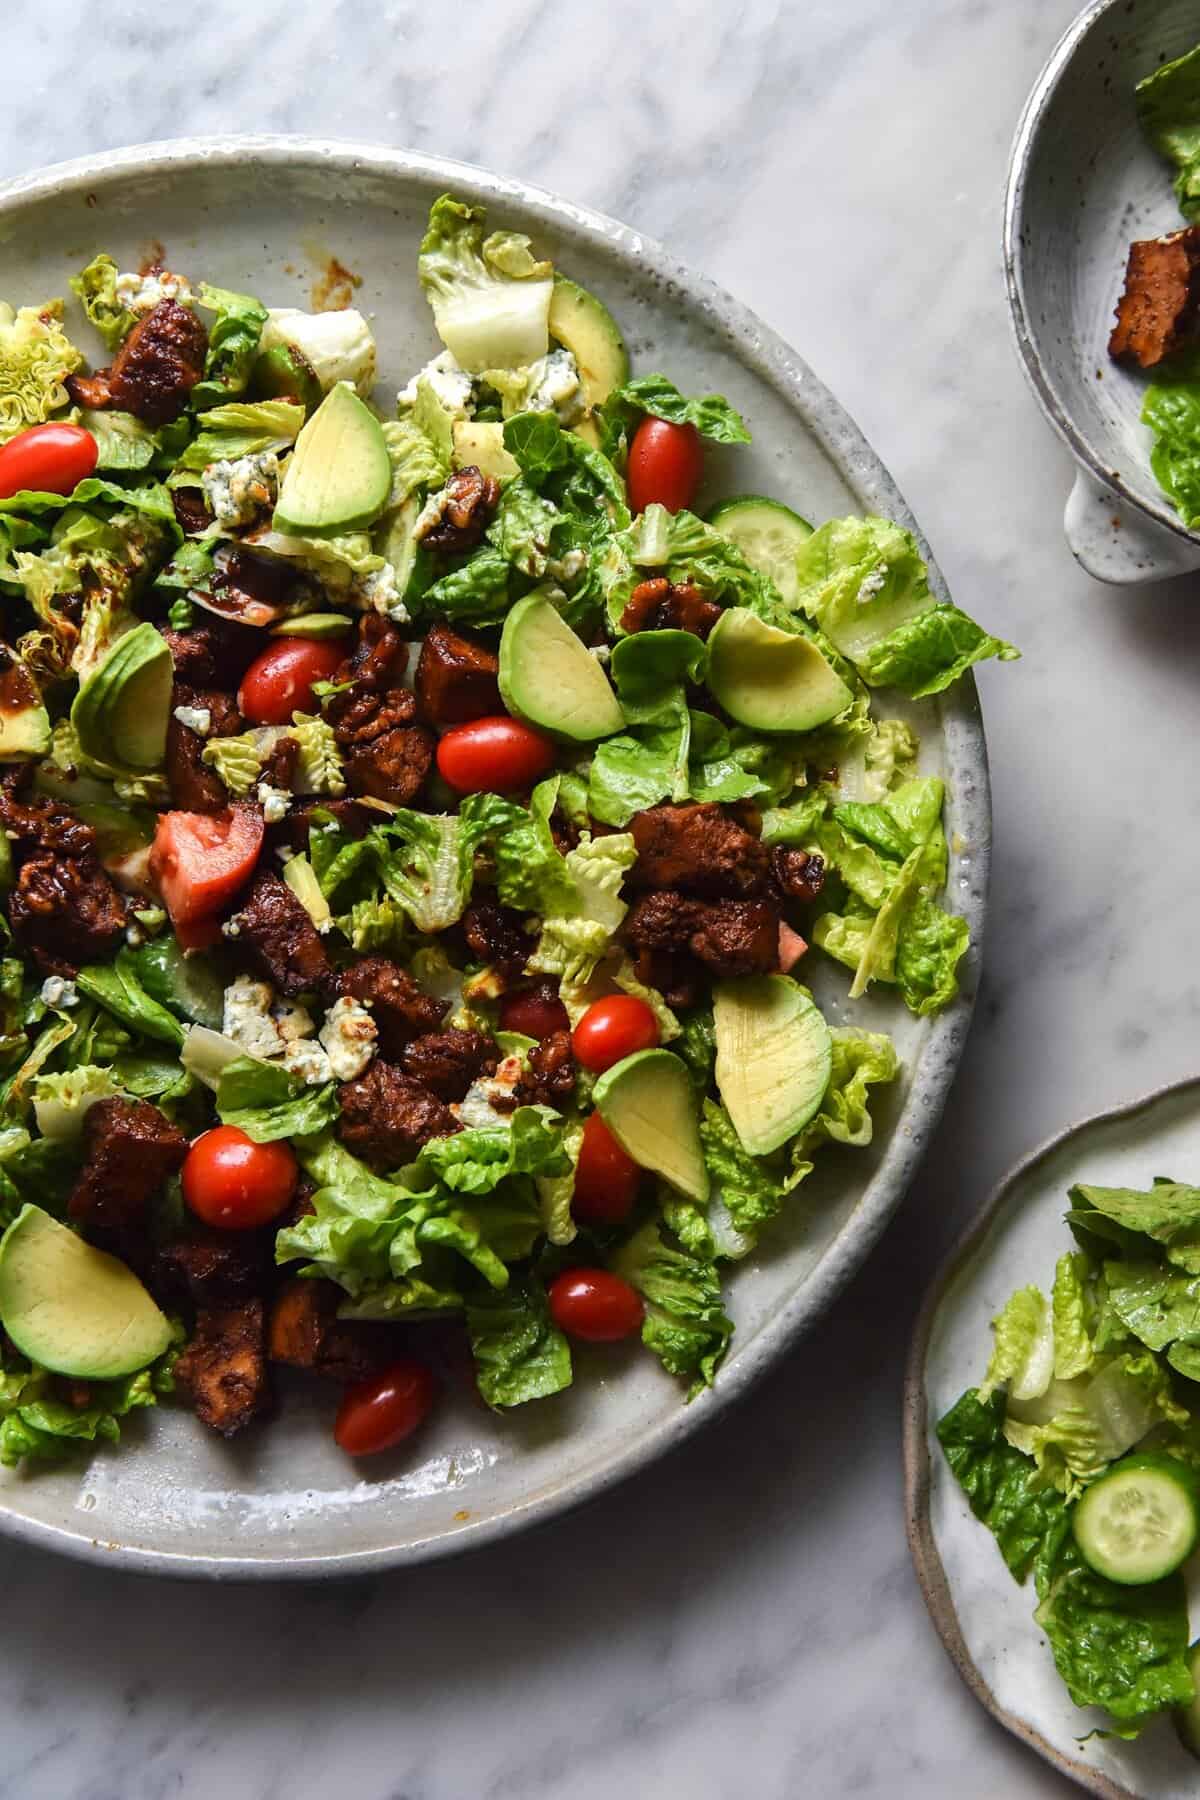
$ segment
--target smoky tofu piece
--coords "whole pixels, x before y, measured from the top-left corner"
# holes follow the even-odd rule
[[[235,690],[246,670],[268,642],[258,629],[203,613],[204,622],[181,631],[160,623],[158,629],[171,650],[176,681],[186,686],[207,689]]]
[[[418,796],[432,769],[437,744],[433,732],[416,722],[417,704],[414,693],[399,687],[382,693],[366,685],[358,685],[332,698],[325,712],[344,760],[346,780],[353,794],[377,798],[398,806],[409,806]]]
[[[342,1113],[337,1132],[347,1148],[379,1170],[396,1169],[413,1160],[424,1145],[433,1139],[451,1135],[462,1128],[447,1106],[422,1085],[391,1064],[376,1060],[363,1076],[342,1085],[338,1094]]]
[[[660,892],[643,896],[632,907],[621,929],[628,944],[637,952],[684,954],[698,960],[713,978],[729,979],[745,975],[773,972],[778,969],[779,913],[767,901],[701,901],[678,893]]]
[[[289,887],[278,876],[260,867],[231,922],[235,928],[234,938],[278,990],[289,997],[320,989],[330,980],[332,973],[321,938],[306,910]]]
[[[416,694],[421,716],[430,724],[448,726],[503,712],[498,683],[498,654],[481,638],[442,624],[432,626],[422,644],[415,675]]]
[[[228,790],[213,769],[203,763],[203,753],[207,739],[237,735],[246,726],[232,694],[213,688],[194,688],[175,680],[172,699],[172,711],[168,719],[165,764],[172,805],[179,810],[200,813],[216,813],[224,810],[229,801]],[[208,711],[210,722],[207,734],[202,735],[175,717],[176,707]]]
[[[671,1008],[685,1010],[698,1005],[703,998],[706,986],[706,973],[703,967],[690,953],[643,948],[636,951],[633,961],[635,975],[643,985],[657,989]]]
[[[97,1101],[87,1110],[83,1124],[84,1163],[68,1202],[68,1215],[91,1236],[110,1239],[144,1228],[150,1204],[168,1178],[180,1169],[188,1151],[188,1140],[157,1107],[144,1100],[112,1096]]]
[[[378,1031],[380,1048],[385,1059],[396,1060],[410,1040],[438,1032],[448,1010],[448,1003],[426,993],[409,973],[387,957],[365,956],[337,972],[333,984],[336,994],[356,1000],[370,1007]]]
[[[233,1436],[270,1408],[272,1399],[267,1368],[264,1301],[260,1298],[251,1298],[235,1304],[198,1308],[194,1334],[174,1366],[176,1386],[203,1424],[225,1436]]]
[[[1154,367],[1178,350],[1195,341],[1200,334],[1200,225],[1193,225],[1156,239],[1135,241],[1129,249],[1124,288],[1116,309],[1116,322],[1109,341],[1109,353],[1115,360],[1131,362],[1144,369]]]
[[[132,413],[150,425],[159,426],[177,418],[186,405],[191,391],[203,374],[208,344],[207,330],[196,314],[172,299],[163,299],[131,329],[106,375],[111,406]]]
[[[274,1228],[267,1232],[251,1231],[227,1232],[194,1229],[189,1235],[160,1246],[153,1260],[153,1288],[167,1303],[185,1301],[196,1307],[224,1307],[261,1295],[270,1282],[273,1269]]]
[[[360,839],[379,821],[379,815],[372,813],[354,801],[343,799],[322,799],[294,804],[285,819],[268,828],[270,842],[306,853],[310,850],[310,833],[313,826],[325,823],[316,819],[317,812],[328,813],[341,831],[351,838]]]
[[[307,1371],[343,1383],[358,1381],[384,1367],[402,1351],[402,1336],[393,1327],[382,1323],[338,1320],[337,1311],[346,1294],[334,1283],[320,1278],[295,1277],[284,1280],[271,1306],[267,1332],[268,1360]]]
[[[783,894],[795,900],[810,902],[819,897],[824,887],[826,871],[824,859],[820,855],[807,853],[800,849],[781,845],[771,849],[771,864],[776,883]]]
[[[414,1039],[404,1046],[397,1060],[403,1072],[420,1082],[440,1099],[448,1103],[462,1100],[474,1081],[484,1075],[493,1075],[498,1065],[498,1050],[492,1040],[478,1031],[453,1029],[430,1033]]]
[[[714,803],[663,804],[634,815],[629,825],[637,850],[637,860],[627,879],[631,888],[672,889],[701,897],[739,897],[764,894],[770,889],[772,872],[769,849]]]

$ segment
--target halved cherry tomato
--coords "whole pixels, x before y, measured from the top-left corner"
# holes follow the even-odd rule
[[[225,1230],[246,1230],[268,1224],[288,1206],[300,1177],[297,1161],[289,1147],[281,1141],[257,1143],[237,1127],[223,1124],[202,1134],[191,1146],[181,1170],[183,1198],[189,1209],[208,1225]]]
[[[8,498],[25,490],[67,495],[96,469],[98,457],[98,444],[90,432],[75,425],[50,423],[32,427],[19,433],[0,448],[0,498]]]
[[[291,638],[279,641],[262,652],[248,668],[238,692],[238,708],[247,720],[256,725],[283,725],[292,723],[293,711],[312,712],[317,707],[311,689],[315,682],[331,679],[346,658],[340,643],[313,639]]]
[[[435,1396],[435,1381],[427,1365],[407,1357],[348,1388],[339,1407],[334,1428],[335,1442],[350,1456],[370,1455],[391,1448],[411,1435],[427,1417]]]
[[[636,996],[617,994],[599,999],[586,1010],[573,1032],[573,1049],[577,1060],[592,1073],[602,1073],[626,1057],[640,1051],[656,1047],[661,1039],[658,1020],[648,1004]]]
[[[644,1314],[642,1302],[634,1287],[605,1269],[575,1268],[561,1274],[549,1285],[548,1298],[551,1319],[568,1335],[591,1342],[611,1342],[625,1338],[640,1330]]]
[[[540,1040],[553,1033],[570,1030],[570,1021],[565,1007],[550,983],[542,983],[532,988],[506,995],[500,1001],[499,1024],[501,1030],[520,1034]]]
[[[620,1224],[632,1211],[643,1172],[612,1135],[599,1112],[593,1112],[586,1119],[577,1163],[571,1207],[572,1215],[578,1222],[588,1224]]]
[[[220,916],[213,916],[208,918],[199,918],[193,921],[179,921],[174,924],[175,935],[181,950],[196,952],[205,951],[220,942],[222,937]]]
[[[459,794],[482,792],[512,793],[528,788],[545,775],[555,762],[556,748],[552,740],[534,728],[504,714],[475,720],[449,730],[439,739],[436,764],[445,781]]]
[[[646,417],[637,429],[630,445],[626,472],[629,503],[633,512],[639,513],[652,503],[659,503],[672,513],[691,507],[702,476],[704,459],[700,435],[692,424],[679,425],[654,417]]]
[[[171,811],[160,815],[150,856],[150,875],[156,883],[174,925],[210,920],[251,876],[263,844],[264,818],[255,808],[235,806],[215,815]]]

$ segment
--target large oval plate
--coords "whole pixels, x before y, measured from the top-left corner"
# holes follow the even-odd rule
[[[1113,1800],[1183,1800],[1200,1790],[1200,1771],[1166,1719],[1156,1720],[1134,1743],[1103,1735],[1106,1714],[1074,1706],[1033,1616],[1036,1601],[1031,1578],[1021,1587],[1011,1578],[988,1531],[974,1518],[933,1434],[936,1421],[985,1370],[990,1346],[990,1321],[1015,1289],[1030,1282],[1047,1290],[1057,1257],[1074,1243],[1064,1222],[1068,1189],[1076,1183],[1144,1188],[1163,1175],[1193,1181],[1200,1166],[1200,1079],[1193,1079],[1084,1122],[1050,1142],[1006,1176],[932,1282],[916,1327],[906,1382],[904,1451],[909,1541],[926,1604],[951,1657],[972,1692],[1003,1725],[1094,1794]],[[1194,1558],[1187,1569],[1193,1627],[1198,1615],[1200,1568]]]
[[[986,888],[990,820],[985,748],[974,686],[967,680],[945,702],[915,710],[928,768],[949,783],[950,903],[969,918],[973,942],[960,1003],[936,1021],[916,1022],[885,1001],[856,1008],[858,1021],[894,1031],[906,1068],[869,1153],[831,1156],[769,1251],[730,1281],[736,1343],[714,1391],[685,1407],[679,1389],[644,1354],[582,1355],[569,1393],[498,1419],[462,1400],[446,1406],[416,1449],[359,1474],[331,1445],[332,1396],[287,1391],[283,1419],[226,1447],[170,1409],[132,1426],[118,1452],[98,1454],[86,1469],[0,1478],[0,1528],[35,1543],[129,1567],[202,1576],[272,1576],[359,1572],[426,1558],[495,1538],[596,1494],[681,1440],[737,1398],[831,1302],[902,1197],[938,1117],[963,1046],[977,970]],[[640,370],[663,367],[687,390],[722,391],[748,416],[755,446],[720,458],[737,489],[778,494],[814,518],[869,508],[914,525],[890,478],[854,426],[800,359],[746,310],[634,231],[543,193],[459,165],[382,149],[283,138],[191,140],[126,151],[58,168],[0,187],[0,250],[5,298],[20,302],[66,293],[66,277],[102,247],[132,267],[147,244],[165,245],[171,265],[276,304],[312,305],[312,277],[332,255],[361,278],[355,303],[373,315],[381,352],[381,403],[438,347],[415,277],[416,251],[431,199],[448,188],[492,207],[496,218],[530,232],[559,265],[609,301]],[[818,992],[830,1015],[843,1013],[844,980],[818,969]]]

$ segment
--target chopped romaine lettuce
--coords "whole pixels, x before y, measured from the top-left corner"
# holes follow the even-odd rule
[[[526,237],[502,231],[485,236],[485,210],[458,202],[447,195],[434,202],[418,260],[419,279],[432,307],[437,333],[465,371],[520,368],[545,355],[549,346],[548,317],[554,277],[551,264],[534,260]]]

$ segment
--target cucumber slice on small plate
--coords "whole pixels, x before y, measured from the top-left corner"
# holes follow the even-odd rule
[[[1123,1458],[1087,1488],[1075,1507],[1072,1522],[1076,1543],[1085,1560],[1097,1573],[1123,1585],[1140,1585],[1156,1581],[1174,1572],[1190,1556],[1200,1536],[1200,1520],[1194,1479],[1182,1463],[1168,1456],[1134,1455]]]
[[[786,603],[793,608],[798,602],[799,589],[796,571],[796,555],[799,548],[813,532],[813,526],[783,503],[766,497],[749,495],[730,498],[717,504],[710,512],[708,522],[740,550],[752,567],[772,580]]]

